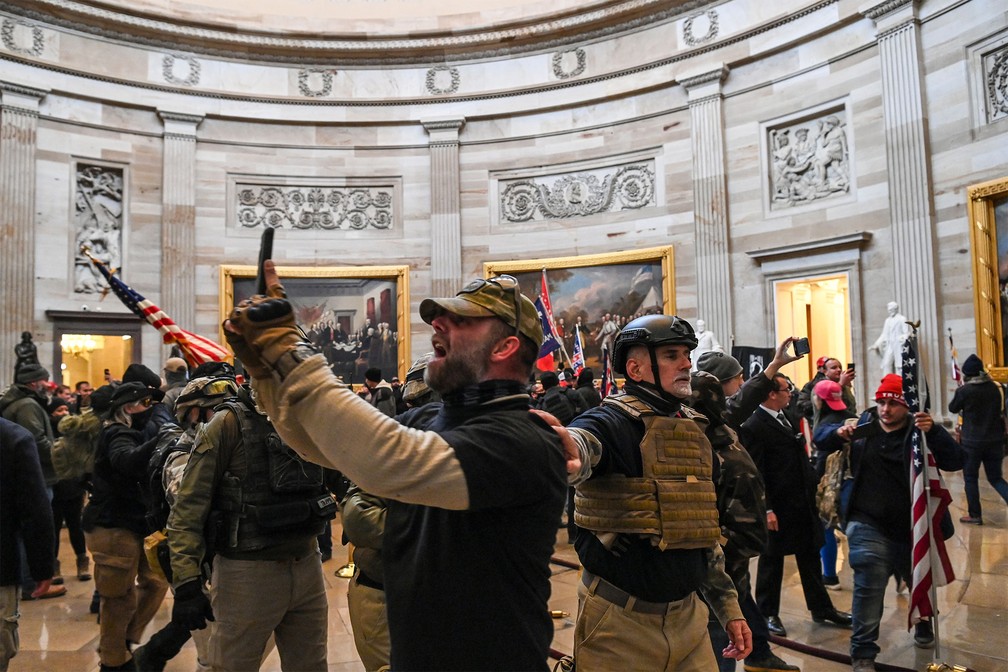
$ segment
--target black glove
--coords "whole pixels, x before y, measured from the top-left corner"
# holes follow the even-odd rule
[[[205,629],[208,621],[215,621],[209,600],[202,589],[201,580],[194,580],[185,583],[176,588],[172,613],[172,621],[178,625],[188,630],[200,630]]]

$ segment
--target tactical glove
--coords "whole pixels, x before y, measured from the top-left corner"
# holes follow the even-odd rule
[[[214,621],[214,615],[208,598],[204,592],[200,580],[193,580],[176,587],[172,615],[172,622],[188,630],[200,630],[205,629],[208,621]]]
[[[229,344],[252,377],[263,378],[272,376],[273,366],[282,355],[296,346],[303,339],[294,319],[293,309],[282,286],[276,283],[270,286],[267,296],[257,295],[240,302],[231,313],[225,325],[225,334]]]

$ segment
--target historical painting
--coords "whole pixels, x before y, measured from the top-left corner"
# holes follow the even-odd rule
[[[1008,177],[969,187],[967,203],[973,261],[974,298],[978,355],[989,368],[993,376],[1003,381],[1008,380]]]
[[[361,384],[368,368],[379,368],[386,380],[404,376],[410,351],[408,310],[409,294],[407,265],[383,267],[298,268],[281,266],[277,269],[295,311],[295,316],[307,338],[324,353],[334,373],[348,384]],[[255,267],[251,266],[221,266],[221,321],[235,304],[255,294]]]
[[[604,346],[611,348],[616,335],[625,324],[638,316],[655,313],[673,314],[675,310],[673,254],[671,246],[616,253],[532,260],[491,262],[484,263],[484,273],[487,277],[508,273],[518,279],[523,292],[533,300],[540,295],[545,282],[562,350],[554,355],[557,361],[562,359],[566,366],[573,355],[576,334],[580,334],[586,365],[600,376],[602,368],[602,350]]]
[[[75,177],[74,212],[74,294],[102,294],[108,286],[97,269],[82,251],[85,247],[89,254],[113,269],[119,268],[122,264],[124,217],[124,169],[82,162],[77,162],[74,167]]]

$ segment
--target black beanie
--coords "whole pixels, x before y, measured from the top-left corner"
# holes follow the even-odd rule
[[[48,380],[50,375],[48,370],[36,363],[24,364],[17,370],[15,380],[16,384],[26,384],[42,380]]]

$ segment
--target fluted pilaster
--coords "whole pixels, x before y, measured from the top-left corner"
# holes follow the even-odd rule
[[[204,117],[159,111],[164,126],[163,147],[163,175],[161,245],[162,249],[161,306],[183,329],[194,330],[196,309],[194,298],[196,294],[195,279],[196,256],[195,243],[195,204],[196,192],[195,177],[196,129]]]
[[[692,128],[691,134],[696,257],[697,305],[697,316],[705,320],[712,330],[729,337],[733,332],[728,237],[728,209],[726,189],[726,168],[721,84],[729,73],[726,66],[679,81],[688,91]]]
[[[431,258],[432,292],[434,296],[453,296],[461,286],[461,214],[459,152],[459,133],[466,120],[462,118],[421,121],[428,133],[431,159]]]
[[[933,229],[932,183],[926,137],[926,120],[921,64],[923,59],[915,3],[911,0],[892,0],[869,9],[866,14],[875,21],[879,45],[890,198],[890,214],[893,237],[894,297],[909,320],[921,320],[919,339],[927,367],[926,373],[934,395],[944,389],[941,381],[944,341],[940,336],[936,299],[937,284]]]
[[[0,83],[0,260],[0,376],[0,386],[13,382],[15,358],[14,348],[24,330],[37,335],[35,320],[35,256],[36,244],[35,199],[37,132],[39,104],[47,91]]]

